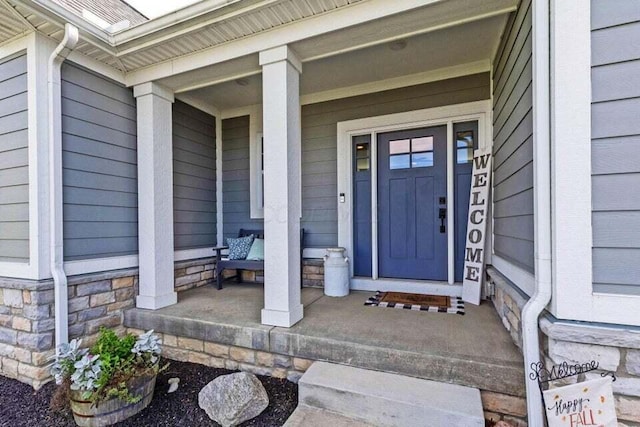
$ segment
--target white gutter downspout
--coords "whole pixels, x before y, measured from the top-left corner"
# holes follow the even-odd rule
[[[540,314],[550,302],[552,293],[552,273],[551,254],[552,250],[551,207],[550,101],[550,37],[549,0],[533,0],[533,121],[534,137],[533,141],[534,171],[534,222],[535,256],[535,292],[522,310],[522,328],[528,424],[533,427],[544,427],[542,398],[537,382],[530,379],[531,365],[541,361],[538,323]]]
[[[79,38],[78,29],[67,22],[63,39],[50,56],[48,66],[48,89],[49,109],[48,113],[49,129],[49,172],[50,228],[50,267],[54,283],[55,303],[55,346],[68,342],[68,284],[63,265],[63,190],[62,165],[61,90],[61,68],[62,64],[77,43]]]

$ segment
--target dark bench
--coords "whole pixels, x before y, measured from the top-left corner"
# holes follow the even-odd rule
[[[234,269],[237,271],[236,278],[239,284],[242,280],[242,270],[255,271],[264,271],[264,260],[231,260],[222,256],[222,250],[228,249],[228,246],[213,247],[213,249],[216,253],[216,281],[217,289],[222,289],[223,274],[222,274],[225,269]],[[257,238],[264,239],[264,230],[239,229],[238,237],[244,237],[253,235]],[[300,229],[300,259],[301,257],[300,269],[301,285],[302,283],[302,255],[304,244],[304,236],[305,232],[303,228]]]

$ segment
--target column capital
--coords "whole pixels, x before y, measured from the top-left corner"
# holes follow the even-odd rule
[[[259,52],[259,64],[263,66],[284,61],[288,62],[300,73],[302,73],[302,63],[295,52],[287,45],[285,45]]]
[[[175,101],[174,95],[173,91],[155,82],[147,82],[134,86],[134,96],[136,98],[148,95],[154,95],[162,98],[172,103]]]

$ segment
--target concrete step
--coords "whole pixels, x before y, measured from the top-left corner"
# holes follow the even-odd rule
[[[369,423],[339,414],[327,410],[300,405],[296,409],[284,425],[284,427],[324,427],[328,426],[335,427],[376,427]]]
[[[459,427],[484,426],[484,419],[480,393],[478,389],[393,374],[322,362],[315,362],[299,380],[299,401],[300,405],[329,411],[377,426],[455,426]]]

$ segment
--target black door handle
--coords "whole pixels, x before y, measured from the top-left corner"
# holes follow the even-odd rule
[[[445,233],[446,231],[445,222],[447,210],[446,208],[440,208],[439,211],[439,219],[441,220],[440,229],[440,233]]]

